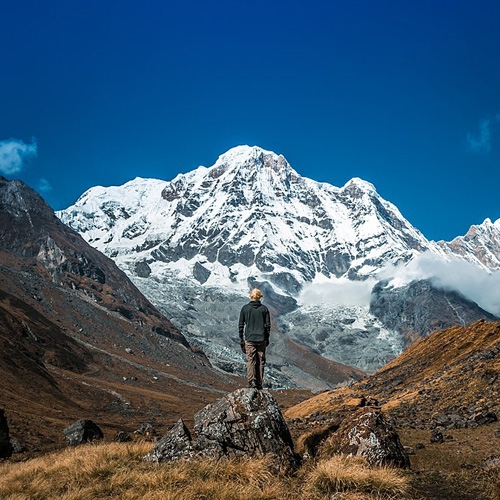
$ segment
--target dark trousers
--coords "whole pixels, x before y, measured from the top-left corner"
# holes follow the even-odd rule
[[[265,355],[266,347],[266,341],[258,342],[251,342],[245,341],[247,378],[248,382],[255,381],[257,387],[262,388],[264,368],[266,361]]]

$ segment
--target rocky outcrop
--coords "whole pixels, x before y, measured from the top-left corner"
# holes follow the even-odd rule
[[[394,428],[384,417],[380,410],[372,406],[359,409],[344,419],[336,431],[328,438],[320,449],[320,454],[326,455],[335,454],[342,454],[350,456],[363,456],[371,466],[391,466],[403,468],[410,468],[410,462],[406,451],[401,443],[398,435]]]
[[[100,428],[91,420],[82,419],[75,422],[65,428],[64,432],[67,444],[74,446],[81,444],[98,440],[102,440],[104,436]]]
[[[406,346],[410,344],[420,336],[426,336],[434,331],[457,325],[465,326],[481,319],[496,321],[497,317],[480,308],[477,304],[469,300],[459,293],[454,291],[439,289],[429,280],[414,281],[403,287],[392,287],[388,281],[381,281],[373,288],[370,301],[370,312],[382,322],[388,329],[400,332],[405,340]]]
[[[12,455],[13,449],[11,444],[9,430],[4,410],[0,408],[0,458],[8,458]]]
[[[143,459],[154,462],[201,456],[219,459],[223,457],[264,456],[271,456],[277,469],[284,471],[293,470],[298,464],[298,458],[294,451],[293,442],[288,428],[276,401],[269,392],[252,389],[240,389],[229,394],[212,404],[205,407],[194,416],[194,428],[196,436],[194,439],[182,420],[178,421]]]

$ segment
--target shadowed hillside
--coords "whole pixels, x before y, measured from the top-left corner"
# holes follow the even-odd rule
[[[19,181],[6,181],[0,180],[0,379],[0,405],[5,411],[12,437],[30,449],[46,450],[64,445],[63,429],[75,419],[90,418],[97,422],[111,439],[118,430],[135,431],[147,420],[162,427],[204,406],[207,402],[240,385],[242,381],[213,369],[204,355],[191,347],[183,336],[136,288],[111,260],[92,248],[78,235],[58,220],[48,205],[32,190]]]

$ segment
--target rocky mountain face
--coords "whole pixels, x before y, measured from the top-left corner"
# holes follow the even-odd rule
[[[450,251],[454,254],[458,255],[468,261],[475,263],[479,262],[485,266],[488,270],[496,270],[500,269],[500,219],[493,223],[490,219],[486,219],[481,225],[472,225],[466,235],[457,237],[450,242],[439,241],[439,245],[446,251]]]
[[[492,321],[499,319],[464,297],[457,291],[437,289],[430,280],[416,280],[403,287],[396,288],[386,281],[380,281],[374,286],[371,297],[370,310],[383,324],[392,329],[400,332],[404,340],[404,348],[408,346],[420,337],[425,336],[436,330],[441,330],[455,325],[459,325],[464,327],[481,319]]]
[[[162,268],[176,269],[171,263],[187,266],[190,276],[201,283],[238,282],[257,274],[292,295],[298,292],[305,281],[311,281],[318,275],[356,279],[365,278],[386,264],[409,260],[413,255],[427,250],[442,253],[440,247],[428,241],[404,219],[396,207],[379,196],[372,185],[360,179],[352,179],[342,189],[302,177],[292,169],[284,157],[255,147],[242,146],[228,151],[210,168],[201,167],[187,174],[181,174],[170,182],[136,179],[120,187],[90,189],[72,206],[58,214],[61,220],[77,231],[94,246],[140,276],[157,275]]]
[[[59,447],[63,430],[69,422],[90,416],[98,421],[108,435],[120,428],[131,432],[159,415],[172,422],[204,406],[208,398],[218,396],[241,385],[243,381],[214,369],[204,355],[189,344],[185,338],[139,291],[113,261],[89,245],[77,234],[59,220],[42,198],[21,182],[0,178],[0,379],[0,401],[9,425],[11,436],[30,450]]]
[[[268,286],[265,296],[266,304],[276,309],[273,333],[277,342],[271,347],[269,362],[277,370],[275,382],[305,384],[307,377],[302,369],[289,369],[287,345],[293,340],[314,355],[373,371],[401,352],[410,337],[426,334],[415,315],[400,315],[400,309],[412,308],[413,295],[404,288],[410,283],[391,283],[392,293],[399,300],[380,303],[378,295],[362,300],[336,299],[328,285],[340,286],[349,283],[364,283],[367,290],[379,280],[379,273],[404,266],[426,253],[442,260],[463,259],[483,270],[495,270],[500,254],[491,243],[500,241],[499,222],[477,231],[477,238],[461,244],[429,241],[405,219],[394,205],[379,196],[372,184],[356,178],[339,188],[300,176],[283,157],[257,147],[241,146],[228,151],[211,167],[200,167],[169,182],[138,178],[122,186],[90,188],[73,206],[56,214],[95,247],[113,259],[150,300],[186,335],[190,342],[203,348],[211,360],[223,369],[241,373],[242,365],[238,358],[235,334],[238,310],[245,301],[249,287],[256,283]],[[460,323],[453,297],[434,285],[432,294],[442,297],[440,311]],[[472,312],[460,316],[477,318],[477,305],[463,296],[458,301]],[[306,292],[317,290],[315,301],[306,300]]]

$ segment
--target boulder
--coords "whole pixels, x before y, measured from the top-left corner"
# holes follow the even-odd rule
[[[166,433],[158,442],[150,453],[144,457],[144,461],[159,462],[167,460],[172,460],[182,458],[189,458],[194,456],[194,450],[191,435],[184,423],[182,419],[179,419]]]
[[[86,420],[82,419],[71,424],[63,430],[64,432],[67,444],[72,446],[103,439],[104,436],[100,428],[91,420]]]
[[[181,419],[158,441],[153,450],[143,459],[154,462],[199,456],[219,459],[223,457],[242,457],[271,456],[276,467],[283,471],[293,470],[298,464],[298,457],[294,451],[291,435],[276,401],[269,392],[255,389],[239,389],[202,409],[194,417],[194,429],[196,437],[192,437]]]
[[[114,441],[123,443],[132,441],[132,437],[129,432],[123,431],[117,431],[117,433],[115,435]]]
[[[12,445],[10,439],[9,430],[6,417],[3,409],[0,409],[0,458],[8,458],[12,455],[13,451]]]
[[[154,425],[148,422],[144,422],[139,429],[135,430],[134,434],[142,437],[142,439],[149,441],[156,441],[159,434],[157,430]]]
[[[432,429],[430,437],[430,442],[432,443],[436,443],[440,444],[444,442],[444,438],[443,434],[440,429],[434,428],[436,429]]]
[[[496,468],[500,468],[500,455],[496,454],[489,457],[483,462],[483,468],[488,469]]]
[[[493,423],[498,421],[498,418],[496,414],[492,412],[486,411],[484,412],[480,412],[475,414],[472,418],[473,422],[479,426],[488,424]]]
[[[404,468],[411,467],[408,455],[401,443],[397,433],[391,424],[387,422],[380,410],[374,407],[365,407],[357,410],[343,420],[337,431],[326,440],[320,451],[321,454],[342,454],[350,456],[362,456],[371,466],[390,466]]]

